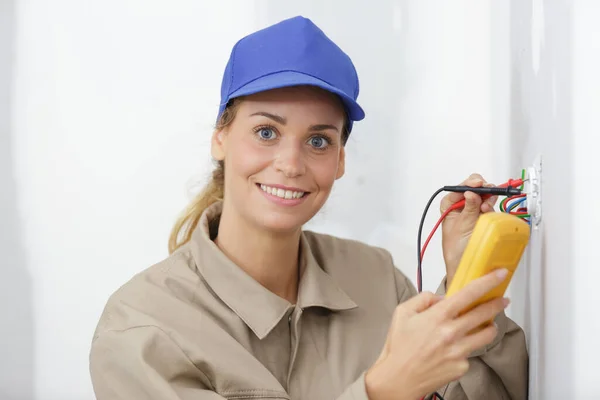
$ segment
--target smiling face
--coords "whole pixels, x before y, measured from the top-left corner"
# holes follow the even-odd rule
[[[320,210],[330,194],[334,181],[344,174],[344,159],[343,134],[345,115],[344,110],[338,98],[326,91],[310,87],[295,87],[267,91],[246,97],[237,104],[234,121],[225,128],[214,133],[212,143],[212,157],[225,163],[224,212],[235,214],[228,217],[240,218],[258,229],[276,232],[292,232],[298,230]]]

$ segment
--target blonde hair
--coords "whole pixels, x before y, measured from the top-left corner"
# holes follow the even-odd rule
[[[224,199],[224,161],[218,161],[210,179],[208,183],[204,188],[190,203],[184,210],[176,221],[171,231],[168,243],[169,254],[171,254],[189,241],[204,211],[213,204]],[[234,119],[241,99],[241,97],[232,100],[223,112],[214,130],[220,130],[230,125]],[[345,145],[350,134],[348,121],[345,121],[342,131],[342,144]]]
[[[198,195],[194,198],[177,219],[171,231],[168,243],[168,249],[170,254],[189,241],[193,232],[205,210],[213,204],[224,199],[224,161],[218,161],[210,179],[208,183]],[[220,130],[228,126],[233,122],[239,103],[239,99],[234,99],[223,112],[215,128],[216,130]]]

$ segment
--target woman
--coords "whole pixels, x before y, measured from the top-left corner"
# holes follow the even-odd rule
[[[296,16],[243,38],[234,47],[222,81],[222,100],[212,141],[212,157],[219,163],[207,188],[192,202],[172,232],[169,257],[133,278],[111,297],[95,332],[90,358],[92,379],[98,399],[371,399],[417,399],[437,391],[447,399],[524,399],[527,392],[527,356],[523,332],[503,314],[508,300],[497,299],[459,316],[461,310],[505,279],[506,270],[483,277],[450,299],[428,293],[417,294],[409,280],[394,266],[389,252],[357,242],[301,230],[303,225],[322,208],[336,180],[344,175],[346,141],[354,123],[365,116],[357,102],[358,80],[352,61],[309,20]],[[450,216],[443,228],[447,278],[451,280],[479,212],[493,211],[493,201],[484,202],[475,194],[467,192],[465,209]],[[442,201],[442,209],[463,198],[459,195],[449,195]],[[486,183],[476,174],[464,183],[477,187]],[[496,324],[473,330],[494,317]]]

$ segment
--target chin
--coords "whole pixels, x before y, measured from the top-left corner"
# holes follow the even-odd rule
[[[304,224],[310,220],[310,216],[303,218],[300,213],[296,214],[281,213],[272,211],[270,212],[266,211],[263,216],[258,216],[257,221],[259,228],[276,234],[291,234],[296,232],[301,229]]]

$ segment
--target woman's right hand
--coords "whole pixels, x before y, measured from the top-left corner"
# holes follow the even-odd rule
[[[413,400],[418,399],[459,378],[467,372],[469,367],[468,356],[473,352],[491,343],[497,334],[497,328],[493,323],[480,330],[476,329],[491,320],[508,305],[508,299],[499,298],[480,305],[461,315],[461,312],[498,285],[507,277],[507,271],[503,269],[495,271],[469,283],[465,288],[448,298],[443,298],[428,292],[424,292],[398,305],[395,311],[384,348],[379,358],[365,375],[366,388],[370,400]]]

